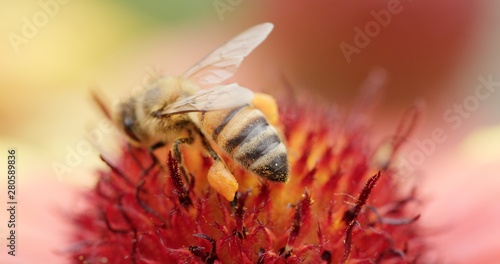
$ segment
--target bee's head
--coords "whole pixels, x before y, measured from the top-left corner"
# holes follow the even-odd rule
[[[136,103],[134,99],[122,102],[118,107],[118,110],[115,117],[115,122],[118,126],[127,136],[130,141],[135,145],[141,145],[143,141],[143,136],[144,134],[139,123],[135,107],[136,107]]]

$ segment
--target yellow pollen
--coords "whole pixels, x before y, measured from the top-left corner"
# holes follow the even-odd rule
[[[220,161],[215,161],[211,168],[209,169],[207,177],[210,186],[223,196],[229,201],[232,201],[238,188],[238,183],[237,181],[231,172],[229,172],[224,163]]]

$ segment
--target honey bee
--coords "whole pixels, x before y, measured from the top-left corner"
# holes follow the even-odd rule
[[[264,95],[253,92],[237,83],[227,84],[220,84],[233,75],[245,57],[264,41],[273,28],[272,23],[263,23],[250,28],[216,49],[180,76],[165,76],[157,78],[155,83],[138,96],[128,98],[120,103],[112,118],[114,122],[128,137],[133,145],[149,148],[167,144],[172,145],[174,157],[182,167],[180,145],[193,143],[196,137],[202,138],[202,144],[214,161],[207,176],[210,185],[229,200],[233,199],[238,186],[237,182],[218,153],[211,147],[214,143],[228,156],[239,163],[242,167],[270,181],[283,182],[288,181],[289,169],[287,150],[271,120],[276,120],[276,103]]]

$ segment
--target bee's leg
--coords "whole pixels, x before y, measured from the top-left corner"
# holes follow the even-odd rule
[[[152,161],[152,164],[147,168],[145,169],[146,173],[153,169],[156,164],[159,164],[159,162],[158,158],[154,155],[154,151],[160,148],[166,145],[165,144],[164,142],[159,142],[149,148],[148,153]]]
[[[161,166],[158,159],[154,154],[155,150],[164,146],[166,144],[163,142],[159,142],[149,148],[148,153],[152,161],[151,166],[150,164],[147,168],[143,168],[139,161],[133,156],[134,159],[138,165],[142,169],[140,176],[139,174],[138,182],[135,188],[135,198],[139,205],[147,212],[155,216],[163,223],[165,223],[165,219],[157,211],[152,208],[144,201],[140,198],[140,194],[143,190],[142,188],[146,182],[146,175],[149,175],[149,173],[157,164]]]
[[[194,142],[194,138],[192,133],[190,129],[189,131],[188,129],[189,133],[188,137],[184,138],[180,138],[176,139],[173,143],[173,156],[179,165],[180,168],[186,182],[189,182],[189,175],[183,163],[182,155],[180,147],[181,144],[191,144]]]
[[[220,194],[225,197],[228,201],[232,201],[234,199],[236,192],[238,188],[238,183],[236,179],[229,170],[226,165],[224,161],[211,146],[210,144],[203,134],[199,131],[198,131],[202,141],[202,145],[212,158],[214,162],[207,175],[207,178],[210,185],[213,188]]]
[[[201,132],[202,131],[198,131],[199,136],[202,142],[202,145],[204,148],[209,154],[214,161],[222,160],[222,159],[213,149],[208,141],[205,137]]]
[[[144,168],[140,161],[139,161],[135,155],[131,155],[134,161],[141,170],[141,174],[138,179],[142,179],[150,170],[154,168],[155,165],[159,164],[159,162],[158,158],[154,155],[154,151],[159,148],[165,146],[165,142],[159,142],[149,148],[148,150],[148,154],[152,162],[148,167]],[[127,145],[129,153],[133,153],[133,148],[135,148],[131,145],[129,144]]]

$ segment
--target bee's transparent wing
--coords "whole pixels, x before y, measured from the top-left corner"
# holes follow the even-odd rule
[[[255,49],[259,45],[263,42],[274,27],[272,23],[264,23],[255,26],[245,31],[221,46],[208,55],[195,65],[188,70],[183,75],[184,77],[192,79],[204,87],[220,83],[233,75],[245,57]]]
[[[248,89],[238,85],[237,83],[220,86],[214,88],[202,90],[193,95],[176,101],[165,108],[154,112],[153,115],[156,117],[163,117],[178,114],[192,112],[198,112],[228,109],[245,105],[250,103],[253,98],[254,94]]]

